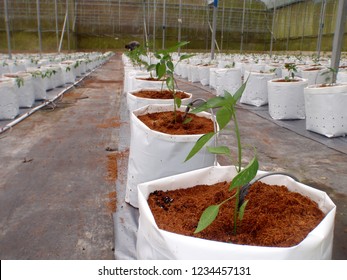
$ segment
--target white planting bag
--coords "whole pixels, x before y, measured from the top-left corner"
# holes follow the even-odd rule
[[[195,65],[190,65],[190,68],[189,66],[188,71],[190,71],[190,75],[187,76],[191,79],[188,80],[193,83],[200,82],[199,72],[198,68],[200,67]]]
[[[209,66],[199,66],[198,69],[200,83],[204,86],[208,86],[210,82],[210,69],[215,67],[211,65]]]
[[[308,84],[307,79],[300,79],[300,81],[294,82],[276,82],[282,79],[276,79],[268,81],[268,104],[269,112],[270,116],[274,119],[305,119],[304,89]]]
[[[347,102],[347,84],[333,85],[335,86],[320,87],[310,86],[304,89],[306,117],[306,129],[326,136],[330,138],[331,137],[343,136],[347,134],[347,112],[346,108]]]
[[[0,76],[0,120],[5,120],[14,119],[19,113],[19,107],[18,98],[16,94],[14,86],[15,86],[10,78],[1,78]]]
[[[137,185],[140,183],[172,175],[213,165],[216,157],[204,148],[189,161],[184,162],[185,158],[202,134],[194,135],[171,135],[151,130],[137,118],[137,116],[155,112],[172,111],[173,105],[148,105],[132,112],[130,118],[130,126],[131,132],[130,147],[127,182],[125,200],[133,206],[138,207]],[[203,112],[197,115],[211,118],[210,114]],[[178,110],[184,111],[186,107],[182,107]]]
[[[289,190],[300,193],[309,197],[318,203],[319,208],[323,211],[326,216],[316,228],[310,232],[306,238],[296,246],[284,248],[240,245],[229,243],[213,241],[181,235],[159,229],[156,224],[147,202],[148,195],[156,190],[172,190],[179,188],[192,187],[199,184],[214,184],[218,182],[231,180],[236,174],[235,166],[218,166],[216,167],[210,167],[181,174],[144,183],[138,185],[139,203],[139,225],[137,239],[137,259],[144,259],[152,260],[163,259],[202,259],[257,260],[288,259],[331,259],[332,255],[334,220],[336,211],[336,207],[326,193],[303,184],[299,183],[288,177],[283,175],[276,175],[267,177],[261,180],[268,184],[283,185],[287,186]],[[265,173],[259,171],[259,175]]]
[[[127,105],[129,112],[131,112],[135,110],[150,104],[161,104],[159,105],[167,104],[171,104],[172,107],[173,105],[173,99],[155,99],[138,97],[133,94],[135,94],[142,90],[158,91],[162,91],[160,89],[154,88],[143,88],[145,89],[140,89],[129,92],[127,92]],[[192,100],[192,94],[190,93],[185,93],[189,95],[189,98],[187,98],[181,99],[182,105],[188,105]]]
[[[153,88],[162,89],[160,88],[166,89],[167,87],[165,81],[145,80],[150,77],[148,73],[147,75],[140,76],[138,75],[128,77],[130,78],[130,82],[128,85],[128,91],[132,91],[137,89],[146,88]]]
[[[76,78],[75,73],[73,69],[73,64],[70,62],[62,62],[61,61],[60,66],[62,70],[63,76],[63,82],[66,83],[74,83]]]
[[[332,74],[327,68],[319,67],[313,67],[309,68],[305,68],[298,72],[300,73],[297,75],[304,79],[307,79],[309,85],[319,84],[328,83],[332,81]]]
[[[209,69],[209,84],[210,88],[215,89],[216,89],[217,83],[216,85],[217,81],[217,76],[216,71],[220,68],[217,68],[213,67]]]
[[[216,72],[216,86],[217,96],[224,96],[224,91],[228,91],[229,93],[233,95],[239,88],[242,84],[241,70],[236,68],[227,68],[223,69],[217,69]]]
[[[245,82],[247,79],[247,83],[244,91],[239,102],[259,107],[268,104],[268,95],[267,82],[270,80],[275,78],[275,73],[267,73],[251,72],[245,71]]]
[[[14,89],[18,99],[18,103],[20,108],[28,108],[32,107],[35,101],[34,88],[33,86],[31,74],[27,73],[15,73],[13,74],[4,74],[4,76],[9,78],[11,79],[14,86]],[[23,79],[23,84],[17,82],[17,78],[19,78]]]
[[[28,68],[27,72],[31,74],[32,78],[34,93],[35,100],[42,100],[46,99],[47,94],[46,93],[46,87],[44,79],[42,76],[42,72],[37,68]]]

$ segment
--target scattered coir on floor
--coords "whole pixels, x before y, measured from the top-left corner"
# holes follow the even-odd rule
[[[127,149],[123,151],[113,152],[108,154],[107,157],[107,178],[106,176],[107,181],[112,182],[116,182],[116,181],[118,177],[118,163],[125,159],[127,159],[129,154],[129,149]]]
[[[108,160],[107,163],[107,180],[111,182],[116,182],[118,173],[117,155],[117,153],[111,153],[107,155]]]
[[[118,117],[114,117],[112,118],[107,119],[104,121],[105,122],[96,126],[99,128],[110,128],[121,127],[119,126],[123,123],[121,122],[120,122]]]
[[[158,227],[164,230],[189,236],[193,236],[206,239],[239,244],[275,247],[290,247],[298,244],[320,223],[324,215],[315,202],[298,193],[291,192],[284,186],[269,185],[259,182],[253,184],[247,196],[248,202],[242,222],[238,222],[237,235],[233,234],[234,199],[222,205],[216,220],[207,228],[198,234],[193,234],[196,228],[202,212],[209,206],[213,204],[218,204],[233,194],[228,189],[229,183],[223,182],[211,186],[201,185],[190,188],[164,192],[159,190],[149,195],[148,202]]]
[[[114,192],[110,192],[108,195],[109,200],[106,205],[107,205],[107,209],[112,213],[116,212],[117,202],[117,195],[116,191],[112,191]]]

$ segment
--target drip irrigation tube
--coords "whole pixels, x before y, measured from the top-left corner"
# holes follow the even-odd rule
[[[76,81],[72,84],[65,88],[57,95],[53,98],[51,100],[47,100],[39,105],[33,108],[27,112],[17,118],[0,129],[0,134],[1,134],[20,122],[32,114],[51,103],[52,103],[59,98],[65,93],[75,86],[95,71],[103,65],[105,63],[102,63],[102,64],[92,70]]]

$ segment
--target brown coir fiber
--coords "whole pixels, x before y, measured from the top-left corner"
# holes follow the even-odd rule
[[[237,234],[233,236],[233,221],[234,199],[224,204],[221,208],[216,220],[207,228],[198,234],[194,234],[201,214],[210,204],[218,204],[231,195],[228,189],[229,183],[223,182],[211,186],[201,185],[190,188],[164,192],[158,190],[150,195],[148,201],[158,227],[164,230],[184,235],[225,242],[248,245],[275,247],[291,247],[301,242],[320,222],[325,217],[315,202],[300,194],[291,192],[284,186],[270,185],[257,181],[251,188],[246,197],[249,201],[246,208],[243,220],[238,222]]]
[[[173,99],[173,95],[171,91],[167,90],[161,90],[163,91],[157,90],[158,91],[150,90],[142,90],[133,94],[134,96],[142,98],[157,99]],[[182,98],[180,99],[189,98],[189,95],[181,91],[177,91],[175,95],[175,97]]]
[[[151,129],[157,131],[173,135],[182,135],[203,134],[214,131],[214,128],[212,120],[192,114],[188,114],[187,118],[192,118],[191,122],[184,124],[183,121],[183,117],[184,113],[179,111],[175,112],[177,113],[176,122],[174,122],[174,113],[171,111],[165,112],[152,113],[140,116],[137,117]]]

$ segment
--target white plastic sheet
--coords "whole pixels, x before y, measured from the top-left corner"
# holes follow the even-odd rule
[[[269,112],[270,116],[274,119],[305,119],[304,89],[308,84],[307,79],[302,79],[296,82],[277,82],[279,79],[276,79],[268,81],[268,100]]]
[[[347,135],[347,112],[346,108],[347,100],[347,84],[340,84],[330,87],[320,87],[310,86],[304,89],[306,117],[306,129],[329,137],[334,137]]]
[[[336,207],[326,193],[297,182],[287,176],[279,175],[270,176],[260,180],[266,183],[287,186],[289,190],[308,196],[313,200],[317,202],[320,208],[326,215],[320,224],[312,231],[308,235],[302,242],[295,246],[285,248],[239,245],[185,236],[165,231],[158,228],[147,203],[147,199],[150,193],[156,190],[163,190],[163,191],[186,187],[192,187],[198,184],[214,184],[214,183],[232,179],[236,175],[235,167],[231,166],[205,168],[145,183],[138,185],[139,201],[139,225],[137,243],[137,259],[210,259],[261,260],[284,259],[331,259],[332,253],[334,222]],[[259,172],[260,175],[265,172]]]
[[[205,167],[213,165],[216,157],[204,148],[190,160],[184,163],[184,160],[196,142],[202,135],[170,135],[151,130],[137,118],[137,116],[155,112],[168,111],[172,110],[172,105],[153,105],[143,107],[132,112],[130,116],[130,125],[131,133],[127,180],[126,193],[125,200],[135,207],[138,207],[137,185],[140,183]],[[197,115],[211,118],[210,114],[204,112]],[[182,107],[178,110],[184,111],[186,107]]]

